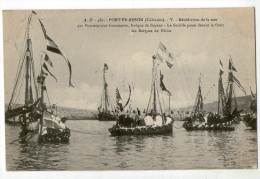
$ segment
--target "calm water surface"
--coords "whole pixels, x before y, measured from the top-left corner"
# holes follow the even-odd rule
[[[150,136],[127,136],[111,137],[107,129],[116,122],[101,122],[94,120],[84,121],[67,121],[67,125],[70,129],[84,132],[84,134],[72,131],[71,132],[70,144],[54,145],[50,144],[40,145],[35,143],[21,144],[20,143],[8,144],[17,138],[20,130],[20,126],[11,126],[6,123],[6,158],[7,170],[134,170],[142,170],[149,169],[153,170],[166,169],[210,169],[241,168],[257,168],[257,132],[254,130],[247,130],[242,121],[234,131],[193,131],[187,132],[185,129],[181,128],[182,122],[177,120],[174,124],[175,128],[173,134],[168,135]]]

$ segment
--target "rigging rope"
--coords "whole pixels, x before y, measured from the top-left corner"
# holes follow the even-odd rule
[[[18,97],[20,97],[21,88],[24,86],[22,85],[24,81],[24,78],[18,78],[21,79],[22,79],[19,90],[18,89],[18,94],[19,95],[13,94],[16,95],[15,98],[12,103],[16,103],[18,99]],[[24,76],[25,70],[24,68],[23,72],[22,77]],[[17,92],[17,88],[16,90],[15,94]],[[20,81],[21,80],[19,80],[19,81]]]
[[[69,130],[71,131],[83,134],[91,134],[89,133],[88,133],[76,130],[72,129]]]

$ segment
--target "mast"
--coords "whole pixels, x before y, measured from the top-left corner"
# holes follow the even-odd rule
[[[169,97],[169,116],[171,114],[170,107],[170,97],[172,96],[168,95]]]
[[[229,73],[228,80],[227,95],[228,95],[227,98],[226,106],[225,115],[231,114],[232,101],[233,87],[233,80],[232,77],[233,79],[232,65]]]
[[[31,39],[29,38],[29,34],[28,36],[27,43],[26,58],[26,73],[25,80],[26,78],[25,91],[25,105],[28,105],[30,102],[31,89],[30,80],[30,73],[31,69],[30,66],[31,68],[30,62],[31,64],[30,53]]]
[[[157,76],[157,73],[155,63],[156,57],[154,56],[152,57],[153,61],[152,76],[151,91],[150,96],[146,112],[146,115],[149,111],[150,108],[152,113],[153,114],[151,114],[154,118],[160,109],[161,115],[163,112],[161,104],[160,97],[158,89],[158,84],[157,79],[158,81],[156,74]],[[159,104],[159,110],[158,108],[157,104],[158,106]]]
[[[41,110],[40,125],[40,135],[39,135],[40,137],[42,133],[43,123],[43,117],[45,108],[44,103],[44,91],[46,91],[45,81],[45,77],[42,69],[42,65],[41,67],[41,73],[39,79],[40,79],[39,82],[41,86],[41,98],[40,102]],[[39,136],[38,141],[40,138]]]
[[[103,71],[103,76],[104,90],[104,102],[105,112],[107,112],[107,86],[105,78],[105,67]]]
[[[156,112],[156,107],[157,109],[156,104],[156,96],[155,83],[153,85],[154,90],[153,94],[154,92],[153,99],[153,116],[155,116]]]
[[[107,64],[104,64],[103,75],[103,92],[101,100],[101,106],[102,112],[103,110],[106,114],[108,111],[108,109],[110,105],[110,103],[109,105],[110,101],[108,93],[108,85],[106,81],[106,75],[105,77],[106,72],[108,69],[108,68]],[[113,111],[112,105],[111,107],[112,111]]]
[[[223,86],[222,77],[223,72],[221,69],[220,71],[218,85],[218,108],[217,112],[219,115],[223,115],[223,111],[225,108],[225,95]]]
[[[195,102],[195,104],[192,111],[194,113],[203,112],[203,101],[201,89],[201,75],[200,73],[199,81],[199,85],[197,95]]]

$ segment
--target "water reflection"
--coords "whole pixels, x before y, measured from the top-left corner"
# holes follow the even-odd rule
[[[6,125],[6,162],[7,170],[104,170],[137,170],[184,169],[212,169],[235,168],[257,168],[257,135],[256,131],[248,130],[243,129],[243,124],[238,125],[241,130],[229,131],[189,131],[174,128],[174,133],[169,135],[145,136],[121,136],[113,137],[109,135],[108,128],[114,123],[94,121],[68,121],[68,126],[74,129],[85,132],[85,134],[72,132],[70,144],[54,145],[50,144],[40,145],[36,143],[18,144],[10,144],[10,142],[16,139],[19,134],[20,128]],[[176,126],[181,126],[182,122],[176,121]]]
[[[67,167],[64,162],[66,160],[68,153],[68,146],[66,146],[70,144],[61,144],[57,145],[53,144],[43,144],[31,143],[28,143],[24,144],[20,144],[19,148],[20,148],[19,154],[18,156],[18,160],[16,160],[15,165],[17,166],[16,170],[65,170],[68,168]]]

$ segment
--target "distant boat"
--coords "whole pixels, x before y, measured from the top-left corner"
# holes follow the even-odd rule
[[[247,128],[248,127],[249,127],[255,130],[256,128],[257,130],[257,102],[256,98],[257,100],[256,94],[252,94],[254,93],[252,91],[250,87],[251,92],[251,96],[250,109],[252,112],[253,113],[247,114],[243,117],[243,121]]]
[[[66,118],[60,118],[54,115],[52,110],[48,110],[44,99],[46,94],[48,95],[46,86],[45,81],[46,77],[49,75],[56,79],[50,71],[48,67],[53,67],[52,63],[49,57],[45,51],[45,58],[38,62],[40,65],[40,69],[39,74],[36,78],[35,61],[33,55],[33,45],[32,41],[30,37],[30,31],[32,18],[36,18],[37,14],[33,10],[28,19],[25,36],[25,42],[23,48],[22,54],[20,59],[16,77],[12,94],[7,110],[5,114],[5,120],[7,121],[11,118],[18,117],[21,127],[21,131],[19,137],[19,141],[25,142],[34,140],[40,143],[68,143],[70,135],[70,131],[65,124]],[[35,20],[39,21],[39,25],[41,26],[45,39],[47,42],[47,50],[58,54],[64,57],[69,67],[70,73],[71,75],[71,67],[70,63],[60,50],[54,41],[48,36],[43,24],[39,18],[35,19]],[[24,103],[19,106],[15,105],[17,97],[24,97]]]
[[[236,71],[230,56],[229,63],[229,71],[226,92],[226,96],[225,94],[223,85],[222,80],[222,76],[224,72],[222,69],[220,69],[218,85],[218,103],[217,114],[214,114],[210,112],[205,115],[202,111],[198,112],[194,111],[194,115],[186,119],[183,125],[183,127],[187,130],[234,130],[235,128],[234,124],[236,124],[239,120],[240,112],[242,111],[238,111],[238,108],[235,95],[234,92],[234,84],[235,84],[241,89],[245,92],[244,88],[243,87],[233,73],[235,71],[236,73]],[[195,104],[194,108],[196,109],[200,106],[204,106],[203,105],[202,97],[199,97],[202,99]],[[201,92],[200,89],[200,85],[199,87],[198,96],[199,96]],[[220,60],[220,62],[222,68],[222,63]]]
[[[108,85],[106,81],[106,72],[108,69],[108,65],[106,64],[104,64],[103,75],[103,89],[102,94],[100,107],[99,105],[98,110],[98,120],[101,121],[115,121],[116,119],[115,111],[111,103],[110,98],[108,92]]]
[[[160,96],[161,94],[159,88],[160,86],[162,91],[166,91],[170,96],[170,93],[165,87],[163,83],[163,76],[160,72],[160,79],[158,79],[158,68],[161,64],[157,62],[160,61],[159,57],[153,56],[152,82],[151,89],[150,97],[147,108],[146,112],[146,116],[143,120],[140,115],[140,110],[137,109],[136,113],[133,109],[132,113],[124,113],[120,114],[116,124],[112,128],[108,129],[112,136],[129,135],[150,135],[167,134],[172,133],[173,127],[173,119],[170,118],[170,110],[168,116],[166,116],[166,109],[162,109],[162,100]],[[164,52],[167,53],[165,47],[160,44],[159,47],[165,49]]]

